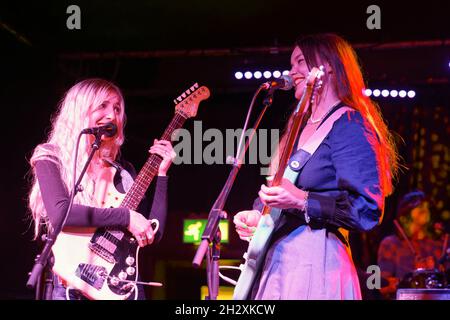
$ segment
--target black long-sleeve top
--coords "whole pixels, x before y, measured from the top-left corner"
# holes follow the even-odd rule
[[[48,160],[38,160],[35,164],[35,171],[39,185],[44,205],[51,225],[55,225],[60,222],[68,208],[69,202],[69,194],[61,177],[59,169],[56,163]],[[72,208],[68,216],[65,226],[80,227],[122,227],[127,228],[130,221],[130,216],[129,209],[125,208],[100,208],[77,204],[73,204]],[[159,229],[155,236],[155,242],[161,239],[164,230],[167,214],[167,197],[168,177],[159,176],[156,183],[151,208],[147,197],[142,200],[137,210],[141,214],[148,218],[159,220]],[[119,193],[124,191],[120,174],[116,173],[114,180],[114,184]],[[135,169],[130,163],[123,161],[122,165],[130,174],[134,179],[137,175]]]

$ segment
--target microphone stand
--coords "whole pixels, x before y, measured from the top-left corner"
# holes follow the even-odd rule
[[[45,244],[41,253],[36,256],[34,265],[31,272],[29,274],[29,278],[26,285],[28,289],[32,289],[36,288],[36,293],[35,298],[39,299],[43,297],[48,300],[49,296],[48,291],[44,295],[38,292],[42,284],[42,271],[46,268],[45,283],[44,287],[47,291],[49,288],[49,277],[52,261],[49,265],[50,256],[52,248],[67,219],[69,213],[72,207],[74,198],[78,191],[82,191],[80,184],[89,164],[93,158],[94,154],[100,147],[102,133],[97,133],[95,140],[91,146],[92,148],[88,158],[78,179],[74,185],[74,187],[70,195],[70,202],[64,217],[53,229],[51,233],[45,237]],[[76,175],[75,173],[76,165],[77,151],[76,150],[74,162],[74,179]],[[80,133],[77,144],[77,148],[82,134]]]
[[[267,95],[263,102],[263,108],[254,124],[252,133],[245,145],[244,151],[240,152],[245,133],[248,125],[248,121],[256,98],[262,90],[266,89],[263,85],[259,87],[252,100],[241,135],[236,158],[230,157],[226,160],[233,166],[224,186],[209,212],[207,224],[201,238],[201,242],[197,250],[193,260],[193,267],[199,268],[207,251],[208,253],[206,264],[208,291],[208,295],[205,300],[217,300],[219,285],[219,269],[220,247],[221,235],[219,227],[220,219],[225,218],[224,206],[230,192],[243,160],[264,114],[273,101],[273,97],[274,87],[269,87]]]

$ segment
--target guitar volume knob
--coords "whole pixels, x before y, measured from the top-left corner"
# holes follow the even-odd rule
[[[125,261],[128,266],[130,266],[134,264],[135,263],[135,259],[133,257],[129,256],[128,256]]]
[[[126,273],[131,276],[134,275],[135,271],[135,268],[133,267],[129,267],[126,269]]]
[[[113,276],[110,281],[112,282],[110,283],[114,286],[117,286],[118,285],[120,281],[118,277],[114,276]]]
[[[128,276],[128,274],[126,272],[122,271],[121,271],[118,276],[120,278],[118,279],[125,280]]]

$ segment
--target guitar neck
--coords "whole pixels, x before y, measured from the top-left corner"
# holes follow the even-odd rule
[[[278,186],[281,184],[284,174],[285,168],[287,167],[289,159],[292,153],[296,140],[298,136],[303,118],[305,114],[305,110],[309,104],[310,96],[311,98],[312,89],[307,87],[304,92],[297,109],[293,119],[292,125],[287,136],[286,142],[282,151],[277,171],[275,174],[271,183],[271,186]],[[262,210],[263,215],[270,213],[271,208],[269,206],[265,205]]]
[[[139,204],[143,198],[155,175],[157,175],[159,166],[162,161],[162,159],[159,155],[151,154],[137,176],[132,186],[126,195],[120,206],[133,210],[136,210]],[[169,125],[164,132],[160,140],[166,140],[171,141],[171,137],[174,131],[182,127],[186,119],[186,117],[180,113],[176,112]]]

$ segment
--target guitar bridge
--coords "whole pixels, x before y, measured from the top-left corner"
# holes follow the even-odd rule
[[[116,263],[116,261],[112,253],[111,253],[99,244],[90,242],[92,243],[89,243],[89,247],[94,253],[102,258],[108,262],[114,264]]]

